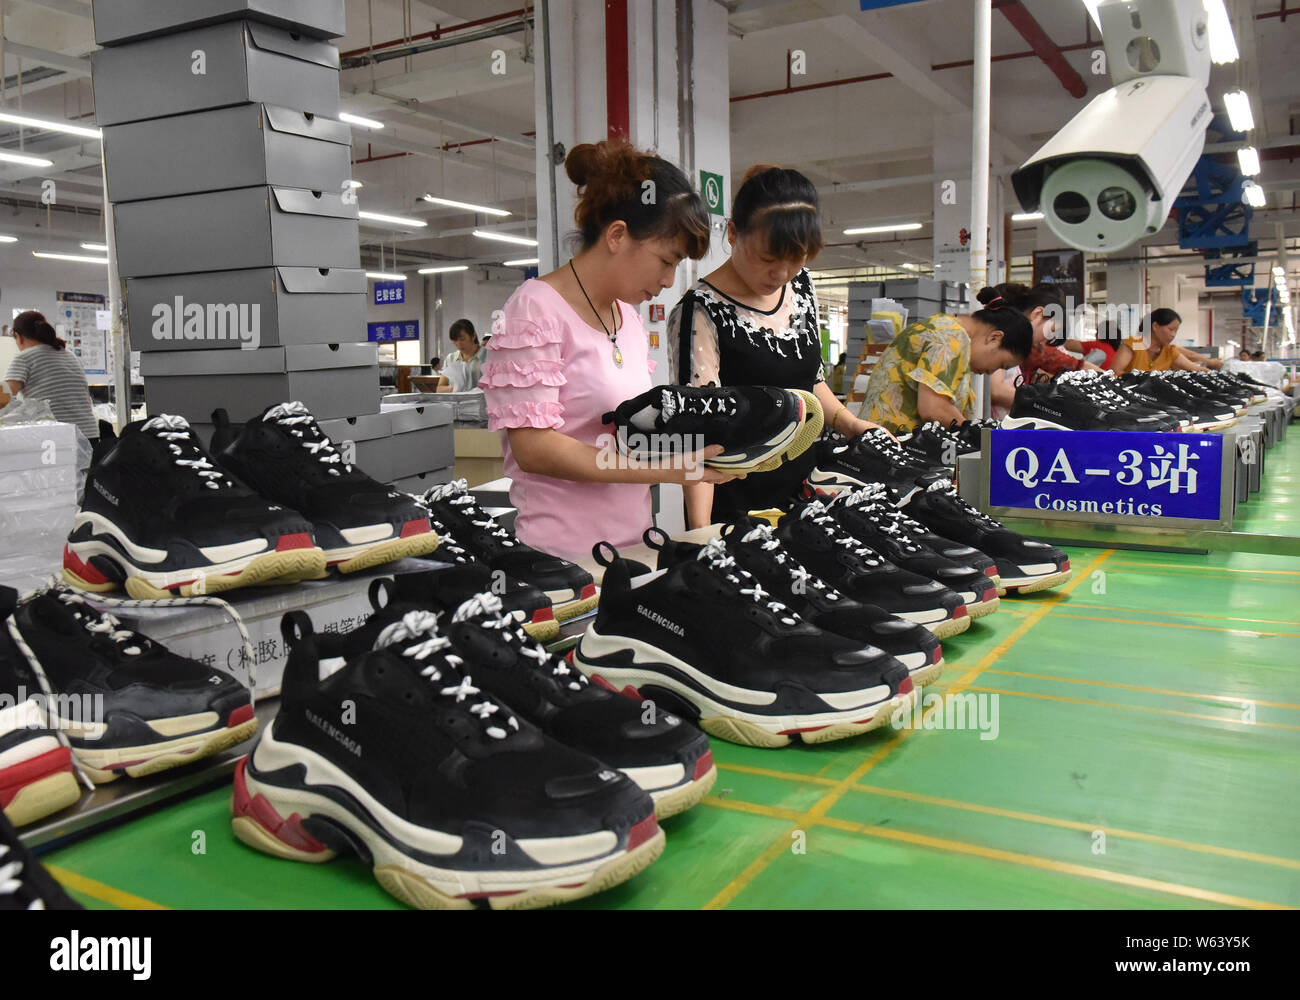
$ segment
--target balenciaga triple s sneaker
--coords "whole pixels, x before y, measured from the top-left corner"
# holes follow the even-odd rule
[[[64,551],[63,578],[80,589],[104,593],[124,584],[132,598],[147,599],[209,594],[293,576],[319,575],[324,572],[325,556],[313,539],[311,523],[295,510],[252,492],[217,466],[183,417],[163,415],[129,424],[115,442],[100,444],[88,474],[84,496]]]
[[[30,650],[48,682],[56,703],[48,708],[51,724],[65,732],[81,770],[95,783],[109,782],[124,774],[137,777],[176,767],[219,753],[251,737],[257,729],[250,692],[235,677],[173,653],[139,633],[124,628],[113,616],[99,612],[81,595],[60,586],[26,596],[12,618],[23,642]]]
[[[692,719],[709,734],[740,744],[768,748],[785,747],[797,737],[807,743],[821,743],[861,734],[881,726],[916,697],[907,669],[881,651],[811,625],[765,590],[757,580],[741,568],[717,538],[699,550],[698,556],[653,572],[621,558],[604,542],[596,547],[595,556],[605,567],[604,596],[596,618],[575,649],[573,662],[593,679]]]
[[[711,445],[721,445],[725,450],[704,464],[736,474],[769,471],[802,454],[815,442],[825,422],[820,403],[812,392],[756,386],[707,387],[659,386],[621,404],[603,420],[615,427],[615,441],[620,454],[645,461],[699,451]]]
[[[437,636],[440,630],[479,686],[556,740],[623,771],[652,796],[659,820],[683,811],[703,799],[718,777],[706,735],[650,702],[625,697],[591,681],[562,657],[551,654],[502,608],[501,602],[489,592],[474,596],[440,617],[427,610],[410,610],[391,592],[385,602],[380,593],[391,588],[386,580],[373,582],[371,597],[376,612],[361,629],[347,635],[349,654],[373,647],[379,636],[399,650]]]
[[[649,795],[624,774],[545,735],[476,685],[472,664],[458,656],[445,636],[432,632],[410,643],[399,621],[374,651],[345,656],[346,639],[314,635],[307,615],[295,611],[283,619],[282,632],[291,648],[277,717],[236,771],[232,806],[234,834],[245,844],[285,859],[324,863],[340,853],[358,853],[384,889],[409,905],[425,909],[533,908],[585,897],[632,878],[661,855],[665,842]]]
[[[48,725],[45,709],[47,699],[39,679],[8,629],[18,596],[12,588],[0,586],[0,809],[11,823],[17,826],[29,824],[76,802],[81,794],[73,769],[71,750]]]
[[[590,573],[571,562],[538,550],[522,542],[481,507],[469,490],[465,479],[432,488],[418,499],[431,517],[455,535],[457,541],[493,570],[537,587],[553,602],[555,620],[563,622],[591,611],[599,600],[598,590]]]
[[[247,423],[231,443],[217,453],[217,460],[238,478],[269,499],[299,511],[312,523],[317,544],[323,549],[328,564],[342,573],[352,573],[406,557],[432,554],[439,542],[424,511],[412,498],[372,479],[357,467],[347,463],[303,403],[291,402],[275,405]]]
[[[805,481],[808,489],[814,496],[831,497],[877,483],[909,482],[921,477],[934,474],[942,468],[926,458],[904,450],[885,430],[873,428],[848,440],[826,439],[820,443],[817,466]]]

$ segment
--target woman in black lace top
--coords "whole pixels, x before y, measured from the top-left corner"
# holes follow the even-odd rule
[[[813,184],[799,172],[766,164],[750,168],[735,196],[727,234],[732,250],[727,262],[697,283],[676,306],[667,325],[671,380],[684,385],[765,385],[814,392],[823,406],[826,428],[850,437],[876,425],[852,415],[825,384],[816,295],[806,267],[823,248],[818,198]],[[685,486],[688,528],[731,519],[750,510],[789,506],[816,460],[816,448],[771,472],[755,474],[718,486],[698,482]]]

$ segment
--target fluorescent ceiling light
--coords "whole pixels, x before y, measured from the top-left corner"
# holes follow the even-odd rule
[[[0,151],[0,162],[8,162],[32,166],[47,167],[53,165],[53,161],[48,159],[12,153],[7,151]]]
[[[529,238],[516,236],[508,234],[490,231],[480,230],[474,230],[473,234],[475,237],[500,241],[519,245],[535,247],[539,245],[538,241]]]
[[[913,271],[917,270],[917,265],[909,262],[905,262],[900,266],[904,269]]]
[[[1207,28],[1212,62],[1216,64],[1225,64],[1235,62],[1239,56],[1230,20],[1223,0],[1204,0],[1203,6],[1208,16]]]
[[[103,264],[107,265],[109,260],[105,257],[92,257],[83,255],[79,255],[51,252],[33,251],[33,256],[40,258],[74,262]]]
[[[503,262],[503,266],[527,266],[539,264],[539,258],[531,258]]]
[[[351,179],[347,181],[348,186],[354,189],[363,187],[363,184],[360,180]]]
[[[7,235],[0,235],[0,243],[14,243],[18,241],[18,237]]]
[[[95,139],[101,139],[101,133],[99,129],[74,125],[66,122],[47,120],[12,114],[7,111],[0,111],[0,122],[4,122],[46,130],[62,132]]]
[[[1044,212],[1022,212],[1020,213],[1014,213],[1011,217],[1013,222],[1039,221],[1045,218]]]
[[[1287,275],[1285,269],[1281,264],[1273,266],[1272,272],[1275,277],[1283,278]]]
[[[453,208],[459,208],[474,212],[487,214],[500,217],[507,217],[512,214],[508,211],[495,208],[452,200],[426,194],[421,197],[427,202]]]
[[[1266,196],[1264,190],[1257,184],[1252,181],[1247,181],[1243,186],[1243,194],[1246,204],[1254,208],[1263,208],[1266,203]]]
[[[428,226],[426,221],[417,219],[363,211],[358,212],[360,219],[399,226],[407,226],[421,228]]]
[[[1253,147],[1244,147],[1237,150],[1241,172],[1246,176],[1254,176],[1260,174],[1261,166],[1258,151]]]
[[[382,280],[388,280],[403,281],[407,279],[407,275],[399,273],[372,272],[368,271],[364,273],[367,278]]]
[[[339,114],[339,120],[367,128],[374,129],[381,129],[385,127],[384,123],[380,121],[344,112]]]
[[[83,242],[79,245],[82,249],[100,252],[103,253],[107,253],[108,249],[106,244]]]
[[[454,266],[445,266],[418,269],[418,274],[437,274],[468,271],[468,265],[458,265]]]
[[[1083,0],[1084,5],[1098,30],[1101,30],[1100,20],[1099,19],[1098,8],[1102,0]]]
[[[1225,93],[1224,102],[1233,129],[1238,132],[1246,132],[1254,129],[1255,124],[1251,107],[1249,96],[1243,89]]]
[[[910,231],[922,229],[922,224],[918,222],[903,223],[853,228],[844,230],[844,235],[857,235],[903,231]]]

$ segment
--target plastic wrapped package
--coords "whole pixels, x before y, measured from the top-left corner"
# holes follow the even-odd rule
[[[42,584],[61,569],[63,545],[74,521],[78,503],[80,481],[90,460],[90,444],[74,425],[50,421],[15,423],[0,418],[0,548],[0,583],[25,591]]]

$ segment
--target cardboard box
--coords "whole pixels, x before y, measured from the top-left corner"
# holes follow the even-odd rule
[[[336,119],[339,108],[339,55],[335,45],[263,24],[246,21],[233,21],[94,51],[91,57],[97,123],[101,127],[247,103],[267,103]]]
[[[258,349],[254,351],[148,352],[140,360],[149,414],[175,413],[198,423],[210,423],[213,410],[225,407],[232,423],[243,423],[275,404],[292,400],[302,401],[319,420],[377,412],[379,399],[376,348],[373,344],[332,344]]]
[[[455,459],[454,438],[452,424],[454,407],[441,403],[394,406],[381,403],[381,412],[390,416],[393,432],[388,441],[389,463],[394,478],[403,478],[454,465]]]
[[[434,486],[452,482],[452,467],[447,467],[436,470],[394,479],[392,483],[395,489],[415,496],[419,496]]]
[[[393,432],[389,413],[378,413],[319,421],[321,429],[340,450],[346,460],[350,461],[372,478],[382,483],[391,482],[394,477],[391,463],[389,443]]]
[[[325,39],[340,37],[345,34],[345,0],[95,0],[93,7],[95,38],[98,45],[107,47],[229,20],[246,18],[270,24],[288,31]]]
[[[364,335],[367,281],[361,268],[274,267],[126,279],[126,300],[132,349],[142,351],[238,350],[247,343],[263,347],[349,342]],[[202,324],[194,312],[187,331],[185,309],[194,307],[201,309]]]
[[[249,104],[104,127],[103,143],[109,198],[118,203],[261,185],[303,188],[342,194],[351,175],[351,130],[347,124],[335,119],[273,105]]]
[[[340,193],[291,188],[260,186],[125,203],[114,206],[119,271],[123,278],[282,266],[341,268],[359,268],[359,239],[356,202],[346,203]]]

